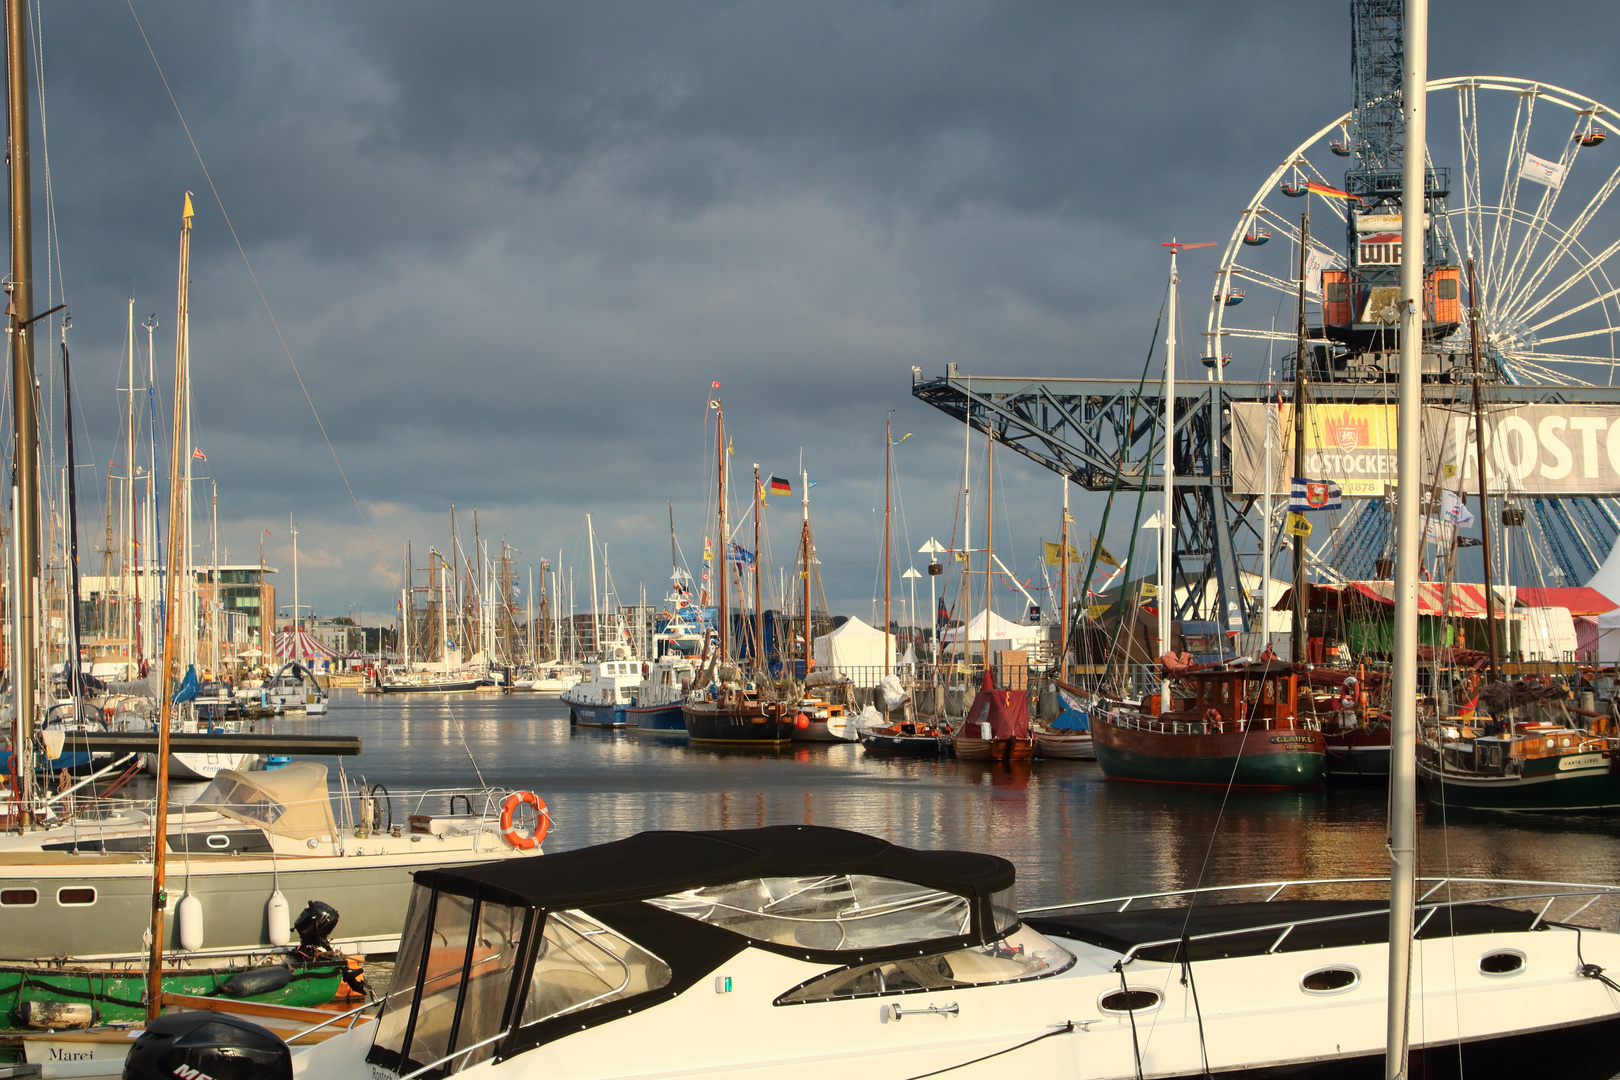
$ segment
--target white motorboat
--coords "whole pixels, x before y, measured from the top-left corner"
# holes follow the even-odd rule
[[[907,849],[864,835],[809,825],[726,832],[653,832],[531,861],[418,872],[392,984],[378,1021],[311,1046],[253,1043],[304,1080],[360,1076],[623,1077],[899,1078],[943,1074],[1077,1078],[1379,1075],[1385,1044],[1388,899],[1343,899],[1351,890],[1388,888],[1377,880],[1260,884],[1256,899],[1216,903],[1212,889],[1158,894],[1020,914],[1014,906],[1014,867],[996,855]],[[1538,1075],[1554,1060],[1560,1077],[1609,1077],[1620,1067],[1620,987],[1605,972],[1620,969],[1620,935],[1568,921],[1618,888],[1509,882],[1495,902],[1477,894],[1481,882],[1428,881],[1413,949],[1422,978],[1411,996],[1412,1054],[1423,1068],[1476,1078]],[[170,1037],[156,1033],[135,1040],[125,1077],[182,1076]],[[223,1055],[264,1036],[225,1025],[190,1050]]]

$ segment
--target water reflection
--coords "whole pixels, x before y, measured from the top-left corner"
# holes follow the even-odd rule
[[[554,814],[547,849],[566,850],[651,829],[718,829],[801,822],[858,829],[913,846],[995,851],[1018,864],[1023,904],[1206,884],[1299,877],[1378,876],[1387,872],[1384,792],[1367,786],[1287,792],[1235,791],[1105,781],[1094,762],[1038,761],[1010,765],[870,756],[854,744],[797,744],[777,750],[689,746],[677,736],[570,728],[565,706],[535,695],[381,699],[340,690],[323,720],[276,720],[277,731],[361,735],[365,753],[344,767],[395,789],[488,783],[535,790]],[[1620,881],[1620,825],[1611,816],[1447,815],[1426,807],[1420,836],[1423,873]]]

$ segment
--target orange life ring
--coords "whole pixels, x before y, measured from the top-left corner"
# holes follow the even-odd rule
[[[530,850],[538,847],[549,831],[549,814],[543,800],[532,791],[513,792],[503,801],[500,822],[503,836],[507,843],[519,850]],[[537,815],[537,820],[533,833],[525,836],[514,824],[514,818],[517,807],[526,803],[534,807]]]

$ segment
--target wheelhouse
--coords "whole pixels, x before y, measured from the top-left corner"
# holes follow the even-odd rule
[[[718,966],[754,947],[825,966],[814,978],[774,991],[777,1006],[1015,981],[1068,970],[1075,958],[1034,930],[1022,927],[1014,903],[1014,868],[1000,857],[966,852],[923,852],[834,828],[791,826],[722,832],[646,832],[614,843],[525,861],[418,872],[396,963],[393,994],[385,1005],[366,1061],[400,1073],[446,1076],[658,1005],[709,979]]]

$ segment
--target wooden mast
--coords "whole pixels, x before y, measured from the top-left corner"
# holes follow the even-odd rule
[[[1060,538],[1060,606],[1059,610],[1060,634],[1059,679],[1066,682],[1067,676],[1068,636],[1069,628],[1068,605],[1068,577],[1069,553],[1068,526],[1070,522],[1068,483],[1068,475],[1062,476],[1063,503]]]
[[[885,647],[883,657],[885,676],[891,674],[890,659],[893,655],[890,642],[891,624],[890,604],[891,526],[892,428],[892,421],[886,420],[885,431],[886,452],[885,457],[885,480],[884,553],[884,627]]]
[[[982,663],[987,677],[991,671],[989,647],[991,630],[990,621],[993,579],[993,505],[994,499],[993,452],[994,438],[992,429],[987,419],[986,427],[987,437],[987,488],[986,578],[984,636]]]
[[[1481,346],[1474,258],[1468,260],[1469,283],[1472,378],[1472,406],[1475,434],[1476,462],[1482,543],[1486,613],[1486,634],[1489,653],[1489,670],[1492,682],[1500,679],[1495,599],[1492,578],[1492,549],[1488,512],[1487,475],[1480,382],[1481,378]]]
[[[1293,397],[1293,477],[1303,477],[1305,473],[1305,397],[1307,390],[1307,372],[1306,280],[1309,245],[1309,206],[1301,218],[1296,334],[1295,375]],[[1306,658],[1307,601],[1306,590],[1306,552],[1307,536],[1294,534],[1293,542],[1291,649],[1290,658],[1293,663],[1303,663]],[[1295,513],[1292,509],[1292,484],[1290,480],[1289,521],[1292,526]]]
[[[157,680],[160,704],[153,844],[153,887],[146,999],[147,1020],[154,1020],[161,1010],[164,919],[167,903],[165,880],[168,798],[169,736],[172,719],[177,638],[182,613],[178,609],[183,524],[181,480],[185,453],[184,408],[175,408],[171,444],[168,547],[164,597],[163,658]],[[188,373],[189,250],[193,211],[190,192],[185,193],[180,248],[176,338],[175,402],[182,402]]]

